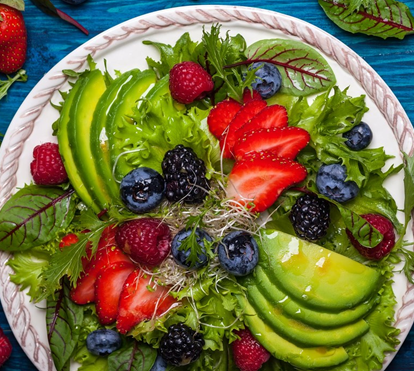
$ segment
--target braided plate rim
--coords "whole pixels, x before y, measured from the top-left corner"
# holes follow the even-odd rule
[[[34,88],[16,114],[12,122],[11,129],[7,132],[0,150],[0,207],[8,199],[18,185],[18,177],[19,161],[26,142],[30,139],[37,119],[50,101],[66,83],[67,78],[60,72],[65,68],[76,70],[83,70],[88,53],[97,58],[107,49],[127,39],[156,30],[161,30],[171,27],[185,27],[200,24],[239,22],[243,24],[263,27],[269,30],[276,30],[288,36],[293,36],[318,49],[334,60],[358,81],[369,97],[373,100],[388,123],[398,143],[399,149],[411,155],[414,151],[414,131],[409,119],[394,94],[381,78],[367,63],[348,47],[329,34],[314,26],[295,18],[271,11],[255,8],[232,6],[190,6],[159,11],[138,17],[107,30],[81,46],[54,67]],[[33,319],[32,313],[28,308],[28,298],[8,279],[13,270],[6,264],[10,257],[9,253],[0,252],[0,297],[8,320],[16,338],[34,365],[41,371],[55,371],[48,344],[42,341]],[[414,286],[407,283],[402,299],[402,304],[396,315],[396,324],[401,329],[400,340],[404,340],[408,333],[414,320]],[[387,357],[383,369],[385,369],[396,353]]]

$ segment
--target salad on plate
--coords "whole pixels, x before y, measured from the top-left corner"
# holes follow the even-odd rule
[[[397,351],[399,329],[394,325],[396,296],[392,286],[395,275],[405,274],[412,283],[413,260],[412,242],[404,240],[414,204],[414,160],[403,152],[398,160],[386,153],[383,147],[373,147],[374,125],[363,118],[368,109],[365,95],[353,96],[339,87],[332,67],[317,50],[299,41],[277,38],[260,40],[248,45],[242,34],[223,33],[220,23],[203,28],[201,40],[194,41],[186,31],[173,45],[147,40],[143,43],[157,50],[160,58],[146,57],[147,68],[110,73],[104,64],[100,69],[91,56],[84,71],[63,70],[70,80],[70,90],[60,92],[61,100],[51,102],[60,117],[50,125],[57,140],[36,145],[30,167],[32,182],[18,189],[0,211],[0,249],[14,254],[7,264],[14,270],[10,280],[27,292],[33,305],[44,307],[49,345],[56,370],[126,370],[213,370],[272,371],[305,370],[368,371],[381,369],[387,353]],[[405,204],[399,206],[385,185],[397,176],[404,180]]]

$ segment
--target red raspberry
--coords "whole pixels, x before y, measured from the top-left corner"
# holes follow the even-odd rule
[[[380,215],[376,214],[366,214],[360,216],[366,220],[383,235],[383,240],[376,246],[372,248],[368,248],[361,245],[354,237],[349,230],[346,231],[349,238],[354,247],[365,257],[369,259],[375,260],[379,260],[389,254],[392,249],[395,245],[395,236],[394,229],[393,225],[390,220]]]
[[[232,344],[233,355],[236,366],[242,371],[256,371],[260,369],[264,363],[268,361],[270,357],[270,353],[256,340],[252,334],[248,329],[236,331],[236,334],[241,338],[236,340]]]
[[[144,265],[154,266],[160,264],[167,256],[171,249],[171,232],[167,224],[164,223],[157,219],[151,218],[142,218],[129,221],[120,226],[116,234],[116,241],[119,247],[135,261]]]
[[[194,62],[186,61],[174,65],[170,72],[169,85],[172,97],[177,101],[184,104],[192,103],[194,100],[201,99],[209,92],[213,90],[214,84],[210,75],[202,67],[202,66]]]
[[[12,346],[10,341],[1,328],[0,329],[0,367],[4,366],[3,365],[7,360],[10,356],[12,352]]]
[[[54,143],[45,143],[35,147],[33,153],[34,160],[30,163],[30,169],[35,183],[41,185],[56,185],[61,184],[67,181],[68,177],[61,158],[58,145]]]

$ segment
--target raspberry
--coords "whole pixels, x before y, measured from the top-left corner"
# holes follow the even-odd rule
[[[68,177],[61,158],[58,145],[50,142],[36,146],[33,151],[34,160],[30,163],[30,169],[35,183],[41,185],[56,185],[61,184],[67,181]]]
[[[395,244],[395,235],[393,226],[390,220],[380,215],[376,214],[366,214],[360,216],[366,220],[383,235],[383,240],[376,246],[372,248],[368,248],[361,245],[354,237],[349,230],[346,231],[349,238],[354,247],[365,257],[372,260],[379,260],[389,254]]]
[[[0,329],[0,367],[4,366],[3,365],[7,360],[10,356],[12,352],[12,346],[10,341],[1,328]]]
[[[268,361],[270,357],[270,353],[255,339],[251,332],[247,329],[243,329],[236,332],[240,339],[235,340],[232,344],[233,355],[236,366],[242,371],[256,371],[260,369],[264,363]]]
[[[120,226],[116,234],[116,241],[119,247],[135,261],[140,264],[154,266],[159,264],[166,258],[170,251],[171,247],[171,232],[168,225],[155,218],[142,218],[129,221]]]
[[[205,70],[197,63],[189,61],[185,61],[174,65],[170,72],[169,85],[172,97],[180,103],[188,104],[198,99],[202,99],[207,93],[213,90],[214,84],[211,77],[206,70]]]

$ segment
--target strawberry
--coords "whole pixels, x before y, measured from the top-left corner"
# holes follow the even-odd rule
[[[16,9],[4,4],[0,4],[0,73],[10,74],[19,70],[23,65],[26,59],[27,43],[27,34],[25,24],[22,13]]]
[[[152,277],[137,269],[130,274],[126,280],[123,287],[119,302],[118,313],[116,325],[119,332],[125,334],[142,321],[151,319],[155,316],[161,316],[177,304],[176,300],[168,294],[168,287],[158,285],[152,281]]]
[[[293,184],[300,182],[306,178],[307,174],[306,168],[300,164],[291,160],[278,157],[270,152],[265,151],[259,152],[251,152],[245,155],[239,160],[235,164],[228,177],[227,196],[243,205],[248,206],[252,212],[262,212],[272,205],[277,199],[282,191]],[[250,203],[254,204],[252,207]]]
[[[231,345],[233,353],[233,357],[236,365],[241,371],[256,371],[260,369],[264,363],[270,359],[270,353],[259,343],[248,329],[243,329],[235,332],[239,337],[239,339],[235,340]]]
[[[61,249],[63,248],[74,244],[78,242],[79,240],[78,236],[77,235],[73,233],[69,233],[61,239],[61,243],[60,241],[59,246]]]
[[[281,128],[275,127],[267,129],[260,129],[247,132],[241,137],[237,141],[233,149],[233,152],[236,159],[241,159],[244,154],[254,151],[258,152],[263,150],[267,150],[278,156],[290,159],[294,159],[300,151],[309,143],[310,137],[309,133],[305,130],[297,127],[283,127]]]
[[[246,103],[250,101],[251,100],[263,100],[259,92],[253,89],[251,90],[247,88],[246,88],[243,93],[243,102]]]
[[[12,346],[10,341],[1,328],[0,329],[0,368],[2,367],[4,363],[8,360],[12,352]]]
[[[207,119],[208,126],[210,131],[215,137],[220,138],[224,131],[238,112],[242,106],[241,104],[236,101],[232,99],[225,99],[212,108]]]
[[[235,136],[237,138],[241,137],[245,133],[250,131],[257,130],[263,128],[267,129],[274,127],[287,127],[288,123],[288,117],[287,113],[286,108],[280,105],[274,105],[268,106],[256,115],[248,122],[236,131]]]
[[[118,308],[119,300],[124,283],[131,272],[134,270],[134,265],[130,262],[120,261],[112,264],[101,270],[95,282],[95,296],[96,310],[99,320],[102,325],[109,325],[115,321],[118,313]]]
[[[379,260],[389,254],[395,245],[395,234],[393,225],[390,220],[383,216],[376,214],[366,214],[360,216],[369,222],[369,223],[383,235],[382,241],[376,246],[372,248],[365,247],[360,244],[348,229],[346,231],[349,238],[354,247],[365,257],[372,260]]]
[[[242,106],[242,107],[239,111],[234,117],[228,126],[228,129],[224,132],[220,138],[220,146],[222,150],[224,158],[232,158],[232,149],[238,137],[236,135],[236,131],[240,128],[255,116],[259,112],[265,108],[268,104],[263,100],[251,100]]]

